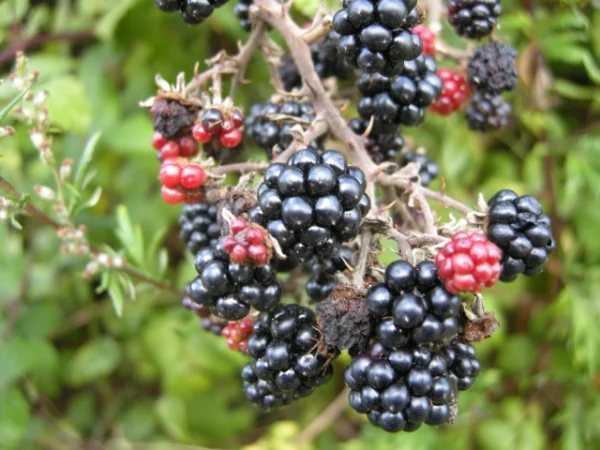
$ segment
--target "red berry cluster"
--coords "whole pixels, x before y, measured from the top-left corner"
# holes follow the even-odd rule
[[[435,41],[436,37],[434,32],[429,28],[424,25],[420,24],[413,28],[413,33],[417,35],[421,38],[423,45],[423,54],[428,56],[432,56],[435,52]]]
[[[159,151],[161,162],[170,159],[183,157],[184,158],[189,158],[195,156],[198,152],[198,143],[190,136],[185,136],[175,140],[168,140],[160,132],[155,131],[152,138],[152,146]]]
[[[430,106],[430,111],[443,115],[448,115],[460,109],[467,98],[469,93],[468,85],[464,76],[460,73],[447,68],[443,68],[437,71],[437,74],[442,81],[443,85],[442,95]]]
[[[248,339],[252,333],[254,321],[251,317],[247,317],[239,321],[232,321],[228,323],[228,325],[224,327],[221,333],[226,339],[228,348],[232,350],[238,350],[245,353],[247,350],[247,343]]]
[[[498,280],[501,270],[500,261],[502,257],[500,249],[487,239],[486,235],[482,233],[468,233],[463,231],[454,234],[449,242],[437,254],[435,262],[440,280],[444,283],[446,289],[453,294],[464,293],[480,293],[484,288],[493,286]]]
[[[217,139],[221,146],[230,149],[237,147],[240,143],[243,136],[241,128],[244,122],[243,115],[240,110],[235,109],[231,112],[227,111],[224,113],[215,108],[211,108],[204,111],[199,121],[195,123],[192,129],[192,134],[195,140],[203,144],[206,144]]]
[[[170,204],[176,204],[184,202],[189,204],[199,202],[204,199],[204,190],[202,187],[206,178],[206,174],[203,168],[198,164],[183,158],[171,158],[164,161],[159,172],[159,178],[162,184],[161,193],[163,200]]]
[[[231,261],[240,264],[246,263],[253,266],[262,266],[268,263],[270,256],[270,251],[266,244],[266,234],[264,229],[258,225],[247,222],[243,217],[236,217],[230,224],[231,234],[225,238],[223,244],[224,250],[230,254]]]

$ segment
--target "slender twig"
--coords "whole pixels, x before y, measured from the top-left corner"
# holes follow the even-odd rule
[[[429,28],[436,34],[440,32],[442,27],[441,22],[441,18],[444,12],[445,8],[442,0],[425,0],[425,4],[427,11],[427,16],[429,23]]]
[[[246,43],[240,49],[239,55],[235,58],[237,67],[237,71],[232,80],[229,96],[234,99],[238,88],[243,81],[247,67],[254,52],[262,43],[266,35],[267,27],[266,23],[261,20],[257,20]]]
[[[305,429],[294,438],[293,442],[297,445],[301,445],[311,441],[331,424],[337,420],[342,415],[346,408],[347,404],[347,397],[349,393],[349,388],[345,387],[338,395],[327,407],[327,408],[313,420],[310,423]]]
[[[302,37],[306,43],[310,44],[317,41],[329,33],[332,29],[332,17],[326,14],[320,21],[312,26],[307,30],[302,33]]]
[[[147,283],[159,289],[170,292],[178,296],[183,296],[183,292],[167,283],[157,280],[138,270],[128,266],[117,269],[130,276],[138,281]],[[64,229],[66,225],[59,222],[50,217],[31,202],[26,202],[24,206],[24,211],[31,217],[53,228],[58,231]],[[17,198],[22,198],[22,194],[9,182],[0,175],[0,187],[6,192]],[[90,253],[94,256],[100,253],[97,247],[90,245]]]
[[[328,123],[321,116],[317,116],[311,125],[304,132],[301,140],[296,139],[280,154],[273,159],[273,162],[285,162],[296,152],[305,146],[310,144],[310,142],[325,134],[328,130]]]
[[[371,244],[373,233],[371,229],[366,229],[361,233],[360,250],[357,263],[352,273],[352,284],[360,289],[364,288],[364,277],[368,265],[368,261],[371,250]]]
[[[420,189],[415,189],[412,195],[414,200],[418,201],[424,219],[425,225],[425,233],[432,235],[437,235],[437,229],[433,212],[429,204],[426,200],[423,194]]]

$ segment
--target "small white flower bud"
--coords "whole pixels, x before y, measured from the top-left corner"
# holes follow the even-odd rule
[[[43,199],[48,200],[54,200],[56,197],[55,193],[51,188],[41,185],[35,185],[34,188],[35,192]]]

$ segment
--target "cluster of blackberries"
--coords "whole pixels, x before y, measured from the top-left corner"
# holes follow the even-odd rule
[[[304,271],[309,275],[308,281],[306,287],[306,291],[310,298],[315,301],[321,301],[330,296],[336,284],[334,276],[335,272],[342,272],[354,266],[355,253],[349,246],[342,246],[337,251],[333,257],[323,260],[314,257],[306,261],[303,266]]]
[[[185,243],[190,252],[195,255],[201,250],[208,247],[215,248],[220,236],[220,228],[217,219],[217,206],[206,202],[202,202],[194,204],[184,205],[178,221],[180,228],[180,237]]]
[[[542,207],[536,198],[528,195],[519,197],[516,193],[510,190],[502,190],[493,196],[489,201],[487,233],[488,239],[499,247],[503,254],[501,262],[502,270],[500,281],[514,281],[520,273],[530,276],[540,273],[550,253],[554,250],[556,245],[552,235],[550,218],[543,214]]]
[[[340,244],[354,239],[359,234],[359,225],[371,206],[369,197],[365,194],[366,180],[365,175],[361,169],[348,165],[344,156],[337,151],[329,150],[322,153],[309,149],[304,149],[293,155],[286,164],[278,163],[271,164],[265,171],[263,181],[258,188],[258,203],[249,213],[250,220],[266,228],[272,237],[276,239],[286,257],[298,263],[316,255],[321,258],[330,257]]]
[[[448,18],[450,23],[459,35],[472,39],[478,39],[489,35],[497,25],[497,19],[502,12],[502,9],[500,0],[448,0]]]
[[[281,294],[281,289],[277,279],[275,270],[269,265],[253,268],[249,266],[230,262],[228,253],[224,251],[219,241],[215,249],[205,248],[196,254],[195,267],[199,276],[185,287],[186,295],[200,305],[209,308],[216,316],[229,320],[239,320],[248,315],[251,307],[259,311],[268,311],[279,305]]]
[[[322,80],[331,77],[335,77],[339,80],[346,80],[350,78],[354,72],[354,68],[347,60],[340,56],[337,50],[337,45],[341,36],[333,30],[324,38],[310,45],[312,59],[316,72]],[[287,91],[301,87],[302,81],[297,68],[292,59],[289,57],[283,60],[283,63],[279,70],[279,74],[284,86]]]
[[[417,9],[417,0],[344,0],[342,9],[336,12],[333,19],[333,29],[341,35],[337,45],[338,52],[355,66],[369,73],[381,73],[392,75],[401,71],[405,62],[413,60],[421,54],[423,49],[422,41],[412,30],[419,20],[419,13]]]
[[[392,132],[400,124],[414,126],[421,124],[424,119],[425,109],[431,105],[442,92],[442,82],[436,74],[436,65],[433,58],[422,55],[412,61],[405,62],[400,73],[390,78],[377,73],[373,74],[364,73],[359,77],[358,85],[361,95],[357,107],[360,117],[368,123],[374,117],[372,129],[375,134]]]
[[[350,387],[349,402],[352,408],[359,413],[366,414],[372,424],[389,432],[414,431],[424,423],[430,425],[439,425],[449,422],[453,415],[453,406],[457,402],[455,388],[463,390],[469,387],[481,369],[475,357],[475,352],[472,346],[455,341],[437,351],[422,345],[389,351],[377,342],[366,352],[354,358],[345,373],[345,382]]]
[[[295,139],[290,129],[298,124],[305,128],[309,126],[316,116],[313,105],[308,101],[299,102],[293,99],[281,102],[271,102],[264,104],[256,104],[251,107],[245,123],[247,136],[265,149],[269,160],[275,155],[282,153]],[[320,139],[311,143],[310,147],[317,150],[321,150]]]
[[[169,204],[176,204],[184,202],[191,204],[204,200],[205,194],[204,185],[206,178],[206,173],[201,165],[190,161],[186,158],[176,158],[163,160],[159,174],[159,179],[162,185],[161,190],[161,195],[164,201]]]
[[[162,12],[174,12],[178,11],[185,22],[191,25],[200,24],[210,16],[215,9],[225,4],[229,0],[155,0],[156,5]]]
[[[439,176],[440,170],[438,163],[431,159],[424,153],[413,151],[404,151],[400,161],[400,166],[403,167],[410,163],[416,163],[420,165],[419,174],[419,178],[421,186],[428,186],[433,180]]]
[[[400,153],[404,145],[404,140],[397,129],[396,125],[387,126],[378,125],[378,132],[371,132],[366,138],[364,146],[371,159],[376,163],[391,162],[397,161]],[[363,119],[355,118],[350,121],[349,125],[353,132],[363,136],[369,126],[369,121]],[[380,131],[382,127],[386,132]],[[376,125],[373,124],[372,128]]]
[[[508,45],[496,42],[492,42],[476,49],[473,54],[467,69],[467,77],[469,84],[476,89],[466,110],[465,114],[469,128],[475,131],[486,132],[495,130],[507,125],[512,111],[510,104],[501,97],[501,92],[515,89],[517,78],[517,74],[515,66],[516,50]]]
[[[408,345],[443,344],[448,342],[457,335],[459,328],[459,314],[461,310],[461,301],[459,297],[448,292],[439,279],[435,264],[430,261],[423,261],[415,267],[405,261],[395,261],[387,267],[384,282],[373,285],[368,290],[366,300],[371,315],[380,319],[377,328],[378,339],[384,347],[392,349],[403,348]]]
[[[322,337],[317,327],[314,313],[310,309],[296,305],[281,305],[272,311],[261,315],[255,323],[253,332],[247,342],[247,350],[252,359],[242,370],[243,388],[249,401],[265,409],[286,405],[296,399],[310,395],[315,388],[325,383],[331,378],[332,370],[331,361],[336,353],[322,344]]]
[[[250,31],[252,27],[252,22],[250,16],[250,9],[253,4],[253,0],[239,0],[234,8],[234,12],[240,21],[242,28],[246,31]]]
[[[242,128],[244,121],[243,115],[238,108],[228,109],[209,108],[202,111],[197,122],[192,126],[192,135],[194,139],[203,145],[204,153],[215,158],[217,161],[222,162],[228,159],[242,150],[241,142],[243,137]]]
[[[202,329],[214,335],[219,336],[221,335],[222,331],[227,325],[227,321],[212,315],[210,308],[202,306],[189,297],[185,296],[182,301],[182,306],[188,310],[194,312],[200,319],[200,325]]]

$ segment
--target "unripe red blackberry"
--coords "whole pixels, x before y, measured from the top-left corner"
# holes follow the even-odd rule
[[[430,111],[443,115],[448,115],[460,109],[464,103],[468,96],[469,89],[466,81],[463,75],[448,68],[444,68],[437,71],[437,74],[441,80],[443,86],[441,95],[437,99],[430,107]]]

